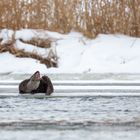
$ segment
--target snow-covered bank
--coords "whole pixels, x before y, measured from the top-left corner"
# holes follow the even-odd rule
[[[40,30],[38,33],[33,30],[21,30],[16,32],[16,38],[24,39],[22,40],[27,40],[35,36],[40,36],[41,38],[45,38],[50,37],[58,39],[53,45],[56,49],[59,60],[58,61],[58,68],[48,68],[44,65],[39,63],[39,62],[32,59],[26,58],[17,58],[8,53],[0,53],[0,73],[9,73],[7,72],[16,73],[32,73],[37,70],[39,70],[43,73],[100,73],[140,73],[140,65],[139,67],[140,59],[140,38],[134,38],[122,35],[106,35],[102,34],[98,35],[96,39],[89,39],[80,34],[81,33],[72,32],[66,35],[61,34],[53,32],[44,31]],[[45,55],[46,51],[45,49],[39,48],[35,46],[28,46],[27,44],[21,43],[18,39],[15,47],[29,51],[35,51],[41,55]],[[3,39],[2,43],[6,42],[12,35],[12,31],[7,31],[10,33],[4,32],[3,29],[0,33],[0,38]]]
[[[33,59],[25,58],[17,58],[10,54],[11,53],[5,52],[7,53],[1,53],[0,56],[0,73],[13,73],[22,74],[24,73],[29,74],[35,72],[36,70],[40,70],[43,73],[47,72],[46,71],[46,66],[41,64]]]

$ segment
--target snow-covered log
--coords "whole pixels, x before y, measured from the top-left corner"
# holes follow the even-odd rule
[[[48,36],[45,38],[45,34],[44,37],[40,38],[39,34],[37,34],[37,32],[31,30],[29,34],[29,31],[27,29],[26,33],[28,31],[29,35],[29,39],[26,35],[26,39],[24,38],[24,34],[22,38],[22,36],[18,36],[18,32],[5,29],[6,30],[2,30],[0,34],[0,52],[4,52],[8,51],[9,52],[17,57],[27,57],[39,60],[40,62],[44,64],[48,67],[57,67],[57,62],[58,58],[56,54],[56,51],[52,48],[55,46],[52,46],[52,42],[57,41],[53,38]]]

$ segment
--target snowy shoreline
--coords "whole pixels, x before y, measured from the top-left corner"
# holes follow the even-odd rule
[[[140,74],[140,64],[139,66],[140,60],[140,38],[136,38],[123,35],[108,35],[102,34],[98,35],[96,39],[89,39],[85,37],[81,34],[76,32],[72,32],[66,35],[53,32],[45,31],[41,31],[37,34],[42,36],[40,38],[46,38],[46,33],[49,37],[53,37],[59,39],[53,44],[56,49],[58,57],[58,68],[48,68],[44,65],[39,63],[37,60],[29,58],[17,58],[7,52],[0,54],[0,74],[6,73],[17,74],[31,74],[37,70],[38,70],[42,73],[57,74],[61,74],[65,73],[70,74],[83,74],[87,73],[91,74],[98,73],[113,73],[118,74],[116,73]],[[43,49],[32,45],[32,46],[23,43],[21,44],[18,39],[15,47],[30,51],[35,51],[44,55],[46,50],[44,48],[44,54]],[[16,38],[22,38],[26,41],[36,35],[35,30],[25,30],[21,30],[17,31]],[[0,38],[2,39],[2,43],[7,41],[12,35],[11,31],[4,29],[8,32],[4,32],[2,29],[0,33]]]

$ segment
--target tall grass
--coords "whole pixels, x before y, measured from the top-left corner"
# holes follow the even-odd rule
[[[0,0],[0,28],[11,28],[15,30],[22,28],[28,28],[47,29],[64,33],[68,32],[72,30],[80,31],[81,32],[89,37],[94,37],[100,33],[118,33],[127,34],[127,35],[140,37],[140,0]]]

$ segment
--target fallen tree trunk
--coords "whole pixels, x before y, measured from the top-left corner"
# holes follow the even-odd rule
[[[53,39],[49,38],[47,39],[33,38],[32,39],[28,41],[25,41],[22,39],[19,40],[24,43],[29,44],[42,48],[50,48],[51,46],[51,42],[52,44]]]
[[[27,52],[22,49],[23,50],[15,48],[13,44],[11,44],[7,46],[3,45],[0,46],[0,50],[1,54],[3,52],[8,52],[12,54],[17,57],[24,58],[22,57],[32,58],[37,60],[41,62],[39,63],[45,64],[48,68],[52,67],[56,67],[58,66],[57,63],[57,58],[54,53],[53,56],[51,51],[51,55],[49,55],[50,53],[48,54],[47,58],[44,58],[37,54],[33,52],[31,53],[32,52]]]
[[[37,60],[41,62],[39,63],[45,64],[48,68],[52,67],[56,67],[59,65],[57,64],[58,58],[56,52],[51,49],[51,43],[57,41],[57,39],[49,37],[47,39],[43,38],[45,39],[38,37],[40,36],[34,37],[28,41],[26,41],[20,38],[16,39],[15,35],[16,33],[16,31],[14,31],[12,35],[8,38],[7,39],[6,41],[3,41],[3,39],[0,40],[1,44],[0,45],[0,50],[1,54],[3,52],[8,52],[12,54],[17,57],[23,57],[32,58]],[[19,49],[18,47],[15,47],[16,43],[17,39],[18,40],[22,41],[22,43],[31,44],[29,45],[34,45],[36,47],[44,48],[49,49],[49,52],[47,57],[45,57],[45,58],[35,52],[28,52],[23,49]],[[8,37],[8,34],[7,35]]]

